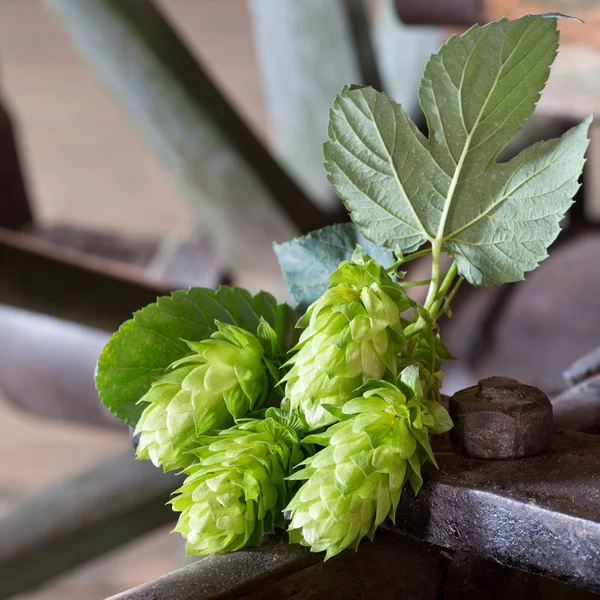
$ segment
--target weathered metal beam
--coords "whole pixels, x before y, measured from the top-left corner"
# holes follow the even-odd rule
[[[563,377],[569,385],[574,385],[582,382],[587,378],[595,375],[600,374],[600,346],[582,356],[567,368],[563,373]]]
[[[170,293],[168,286],[156,278],[151,278],[141,269],[55,245],[0,227],[0,303],[85,324],[110,331],[116,330],[134,311],[156,300],[157,296]]]
[[[374,542],[362,546],[359,553],[347,552],[324,563],[322,555],[311,554],[305,547],[289,545],[286,541],[271,537],[264,546],[226,555],[212,556],[146,584],[114,596],[109,600],[147,600],[151,598],[163,600],[222,600],[236,598],[255,600],[318,598],[353,600],[363,599],[394,600],[400,598],[410,598],[414,600],[434,600],[440,597],[443,568],[437,549],[405,537],[382,532]]]
[[[373,43],[370,18],[367,3],[363,0],[344,0],[349,25],[352,36],[354,50],[362,84],[383,92],[383,85]]]
[[[124,455],[110,459],[77,476],[62,481],[38,496],[22,502],[0,521],[0,599],[5,599],[38,585],[49,579],[172,521],[174,517],[171,508],[165,505],[177,483],[175,476],[166,475],[149,463],[135,460],[129,451]]]
[[[267,111],[274,133],[274,146],[286,167],[327,211],[333,211],[341,205],[326,179],[323,167],[322,144],[326,137],[328,115],[333,99],[343,86],[352,83],[360,83],[360,76],[348,18],[340,0],[251,0],[249,4],[251,10],[255,44],[264,88]]]
[[[108,409],[99,401],[93,375],[95,366],[102,349],[109,339],[110,334],[74,323],[6,306],[0,304],[0,388],[3,397],[19,408],[33,414],[59,419],[64,425],[65,420],[78,422],[99,427],[125,430],[125,425],[110,413]]]
[[[417,92],[425,64],[431,55],[437,51],[444,38],[443,32],[439,28],[431,27],[408,26],[400,21],[394,7],[394,0],[378,0],[375,4],[371,35],[383,88],[395,101],[399,102],[410,117],[419,125],[424,124],[424,118],[419,104]],[[427,11],[429,2],[420,1]]]
[[[553,407],[555,423],[563,427],[583,432],[596,434],[600,432],[600,374],[596,374],[574,385],[551,399]]]
[[[328,219],[310,200],[273,158],[220,91],[168,21],[151,0],[124,2],[120,0],[44,0],[56,12],[75,44],[123,106],[132,120],[144,135],[151,149],[197,210],[200,225],[209,233],[228,266],[243,268],[277,269],[271,246],[273,240],[280,241],[288,239],[298,232],[306,232],[327,223]]]
[[[502,564],[536,573],[596,592],[600,592],[600,438],[570,431],[556,431],[549,451],[535,457],[509,461],[492,461],[464,458],[451,450],[447,438],[438,440],[436,451],[440,469],[426,469],[424,486],[416,497],[406,490],[403,495],[392,530],[412,535],[429,542],[449,549],[465,551],[494,560]]]
[[[33,217],[24,180],[15,132],[16,128],[13,120],[6,109],[1,98],[0,100],[0,226],[14,229],[18,229],[32,222]]]
[[[572,432],[556,431],[550,449],[538,457],[509,461],[491,461],[465,458],[451,450],[447,436],[438,437],[436,450],[440,469],[428,468],[425,474],[425,484],[416,498],[408,489],[404,492],[394,525],[386,523],[387,531],[379,531],[374,542],[361,544],[358,553],[348,552],[325,563],[321,563],[322,555],[312,555],[304,548],[286,545],[285,540],[271,537],[263,547],[209,558],[117,596],[113,600],[140,600],[148,598],[195,600],[319,597],[351,599],[356,598],[473,598],[504,599],[527,590],[527,597],[537,600],[555,596],[545,594],[550,588],[565,595],[565,588],[547,581],[542,585],[537,575],[548,577],[594,592],[600,591],[600,438]],[[586,594],[570,588],[568,597],[587,598]],[[451,550],[445,554],[423,542],[428,542]],[[411,581],[417,585],[413,590],[401,587]],[[421,539],[417,541],[398,534],[406,533]]]

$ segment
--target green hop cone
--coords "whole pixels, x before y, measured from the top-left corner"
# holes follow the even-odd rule
[[[189,475],[171,503],[175,511],[181,512],[176,529],[187,539],[187,554],[204,555],[234,551],[249,545],[259,545],[264,533],[273,531],[274,525],[283,526],[283,509],[290,498],[294,483],[286,481],[293,469],[305,456],[296,433],[292,428],[269,416],[263,420],[248,420],[203,441],[203,445],[193,452],[200,460],[185,471]]]
[[[297,325],[304,329],[294,354],[287,364],[291,369],[284,378],[286,395],[293,410],[299,410],[310,429],[316,429],[334,422],[335,418],[323,405],[341,405],[352,398],[356,389],[369,379],[396,378],[396,356],[406,346],[400,314],[412,305],[403,288],[392,280],[382,266],[358,249],[351,261],[344,261],[336,271],[330,275],[330,289],[310,306]]]
[[[433,400],[439,402],[441,397],[440,393],[443,379],[442,360],[453,360],[454,358],[441,340],[437,326],[428,312],[421,306],[417,307],[419,316],[423,319],[423,329],[410,339],[405,352],[397,357],[397,367],[401,371],[406,367],[415,363],[419,365],[419,373],[424,389],[424,395]]]
[[[371,540],[378,525],[388,516],[393,519],[405,481],[410,481],[416,493],[422,483],[421,464],[427,460],[436,463],[429,441],[429,433],[440,433],[452,427],[449,416],[441,405],[423,400],[418,367],[413,365],[403,370],[397,386],[383,381],[369,381],[361,390],[362,396],[349,400],[342,408],[332,408],[341,422],[331,425],[326,432],[310,436],[303,441],[326,446],[303,462],[304,469],[291,476],[290,480],[306,480],[287,507],[293,513],[289,528],[290,540],[310,547],[313,552],[327,551],[327,559],[350,547],[356,549],[361,539],[367,535]]]
[[[217,322],[218,330],[210,338],[199,342],[188,342],[193,353],[172,364],[166,374],[154,383],[140,401],[149,403],[141,416],[135,431],[140,437],[137,453],[138,458],[149,459],[156,465],[168,470],[185,467],[193,462],[194,457],[186,453],[194,446],[196,437],[210,430],[228,428],[236,420],[263,405],[269,393],[268,362],[261,343],[257,337],[239,327]]]

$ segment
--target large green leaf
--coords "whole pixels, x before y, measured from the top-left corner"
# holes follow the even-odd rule
[[[254,296],[242,289],[223,286],[216,291],[204,288],[192,288],[187,291],[178,291],[169,296],[160,297],[156,302],[136,312],[131,320],[126,321],[112,337],[104,349],[99,359],[96,372],[96,383],[102,402],[117,416],[134,427],[145,405],[137,403],[149,388],[152,382],[161,376],[170,364],[189,353],[189,348],[185,341],[200,341],[209,337],[216,329],[215,320],[238,325],[255,334],[261,317],[275,328],[281,342],[280,352],[286,352],[294,343],[293,331],[296,318],[295,311],[285,304],[278,304],[270,294],[262,292]]]
[[[384,247],[413,251],[426,242],[444,244],[455,256],[460,274],[476,286],[518,281],[548,255],[546,249],[559,233],[559,223],[576,192],[588,142],[587,133],[591,117],[556,140],[533,145],[508,162],[499,165],[494,160],[530,116],[544,86],[558,47],[557,15],[541,15],[473,27],[461,37],[452,37],[427,64],[420,88],[420,103],[427,119],[430,137],[422,135],[399,104],[370,88],[344,89],[335,101],[330,117],[329,140],[325,145],[325,165],[330,180],[366,237]]]
[[[328,287],[329,283],[328,276],[339,267],[340,262],[350,259],[357,245],[361,246],[368,254],[385,267],[395,262],[393,253],[374,244],[364,237],[353,223],[336,225],[328,226],[301,237],[282,244],[276,244],[274,248],[291,295],[300,309],[304,309],[322,295]]]

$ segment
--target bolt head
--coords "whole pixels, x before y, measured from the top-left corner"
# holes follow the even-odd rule
[[[459,391],[450,398],[448,410],[455,426],[450,433],[451,440],[457,449],[468,456],[486,459],[511,459],[536,455],[548,448],[551,438],[553,426],[552,406],[547,396],[537,388],[525,385],[507,377],[490,377],[480,381],[478,385]]]

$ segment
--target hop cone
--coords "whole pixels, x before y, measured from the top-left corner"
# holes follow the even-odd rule
[[[284,379],[287,383],[285,391],[293,410],[299,410],[311,430],[335,422],[335,417],[323,408],[324,404],[341,405],[352,398],[355,391],[368,379],[396,378],[396,355],[404,348],[405,342],[400,314],[412,305],[402,287],[392,281],[381,265],[360,251],[355,253],[352,261],[344,261],[329,278],[331,285],[327,292],[312,305],[297,325],[305,329],[295,349],[296,353],[287,364],[292,367]]]
[[[264,420],[249,420],[204,440],[204,445],[193,452],[200,458],[200,463],[187,468],[188,476],[172,501],[173,509],[181,512],[176,530],[186,538],[188,554],[202,555],[235,551],[247,545],[260,545],[263,533],[272,531],[275,525],[282,526],[283,509],[291,497],[290,488],[293,484],[285,479],[305,456],[295,430],[269,417]]]
[[[234,420],[244,416],[250,411],[261,406],[268,394],[269,387],[263,347],[256,336],[236,326],[218,323],[218,330],[210,339],[188,343],[193,353],[174,363],[163,377],[156,381],[140,401],[149,403],[137,424],[136,431],[140,436],[137,454],[138,458],[150,459],[156,465],[170,470],[187,466],[195,459],[186,452],[193,447],[197,436],[212,429],[222,429],[231,426]]]
[[[426,459],[436,464],[429,442],[429,432],[436,433],[450,429],[451,422],[444,408],[439,404],[422,400],[417,366],[405,368],[397,385],[380,381],[368,382],[362,390],[362,396],[354,399],[335,411],[342,421],[330,427],[325,433],[310,436],[303,441],[327,446],[304,462],[304,468],[289,479],[306,480],[287,508],[292,511],[292,519],[289,529],[291,542],[298,542],[311,548],[314,552],[327,551],[326,559],[349,547],[356,548],[363,537],[372,538],[377,527],[387,516],[394,518],[401,492],[406,481],[410,481],[416,493],[421,485],[421,465]]]

